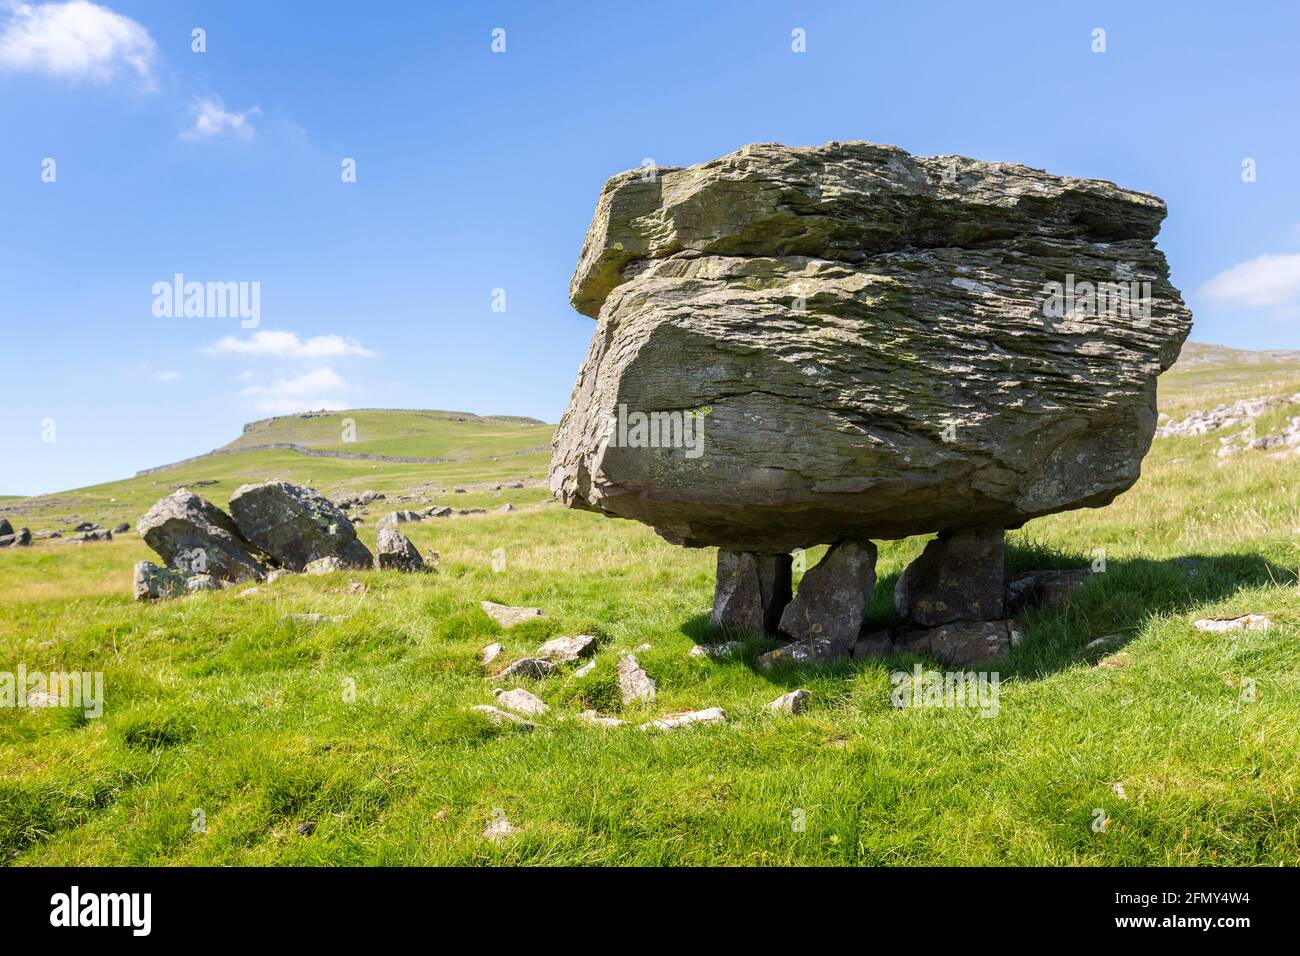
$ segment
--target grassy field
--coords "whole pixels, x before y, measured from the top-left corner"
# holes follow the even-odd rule
[[[102,671],[106,713],[96,719],[68,709],[0,709],[0,860],[10,864],[1298,864],[1300,847],[1300,459],[1259,451],[1217,460],[1218,435],[1157,441],[1138,485],[1108,508],[1042,518],[1010,536],[1011,568],[1084,567],[1103,549],[1107,565],[1067,607],[1027,614],[1021,644],[1004,667],[997,716],[963,708],[893,709],[890,673],[918,662],[909,658],[760,673],[754,659],[774,643],[750,636],[741,655],[718,661],[687,656],[692,645],[723,638],[708,623],[714,552],[675,549],[641,526],[563,510],[536,484],[494,492],[493,483],[544,475],[546,453],[524,453],[547,427],[490,419],[456,434],[411,439],[427,422],[388,420],[368,431],[361,411],[358,437],[385,453],[470,459],[423,467],[250,451],[18,506],[30,527],[61,527],[60,516],[132,521],[159,495],[200,478],[219,482],[199,490],[223,506],[238,482],[273,476],[311,482],[326,493],[367,488],[453,505],[518,509],[402,526],[421,551],[441,553],[439,574],[358,573],[303,577],[141,607],[128,593],[132,562],[152,555],[134,534],[83,547],[52,543],[0,552],[0,670]],[[522,683],[551,705],[533,733],[494,725],[469,706],[493,701],[479,649],[500,640],[512,660],[554,635],[581,633],[601,639],[595,670]],[[1300,365],[1204,363],[1165,377],[1161,406],[1188,410],[1235,398],[1300,391]],[[621,708],[614,667],[620,653],[649,643],[637,656],[660,689],[655,703]],[[887,624],[896,575],[925,542],[913,539],[883,545],[871,620]],[[712,706],[725,708],[730,724],[647,735],[634,724],[670,711]],[[481,599],[543,607],[546,617],[503,632],[479,610]],[[1203,635],[1193,619],[1253,612],[1270,616],[1270,630]],[[328,443],[338,421],[315,419],[274,425],[290,441]],[[763,705],[796,686],[812,691],[811,707],[800,716],[771,714]],[[601,730],[573,719],[586,707],[625,717],[633,726]],[[483,828],[502,813],[519,831],[496,843]],[[1295,405],[1259,420],[1259,434],[1274,433]],[[1106,650],[1086,648],[1101,635],[1121,635]],[[288,616],[306,611],[328,616],[315,624]],[[373,519],[360,533],[373,546]]]

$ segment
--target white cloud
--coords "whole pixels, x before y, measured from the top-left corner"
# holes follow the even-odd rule
[[[190,109],[194,125],[178,134],[181,139],[194,141],[228,134],[238,139],[247,141],[255,138],[255,129],[249,121],[250,116],[260,115],[261,109],[256,105],[241,112],[230,112],[225,109],[223,101],[219,97],[211,96],[193,99]]]
[[[1274,255],[1266,254],[1234,266],[1216,275],[1202,286],[1201,291],[1207,297],[1218,302],[1259,308],[1294,307],[1300,300],[1300,254]]]
[[[155,372],[153,377],[156,381],[165,383],[179,380],[182,376],[179,372],[167,370]]]
[[[105,84],[122,75],[132,77],[145,90],[157,89],[153,68],[156,46],[148,31],[136,21],[85,0],[71,0],[73,2],[13,5],[0,27],[0,70],[46,74],[73,80],[87,79]]]
[[[320,367],[300,375],[277,379],[269,385],[253,385],[242,390],[240,394],[257,412],[267,415],[280,415],[313,410],[341,410],[351,406],[342,396],[352,388],[339,374],[329,367]]]
[[[295,359],[316,359],[343,357],[374,357],[376,353],[362,346],[356,339],[332,334],[313,337],[303,340],[294,332],[264,330],[255,333],[249,338],[239,338],[232,335],[224,337],[208,347],[208,352],[214,354],[222,353]]]

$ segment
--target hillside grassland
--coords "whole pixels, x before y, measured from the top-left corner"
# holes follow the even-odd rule
[[[63,708],[0,708],[0,861],[13,865],[150,864],[862,864],[1297,865],[1300,849],[1300,458],[1259,451],[1218,459],[1219,434],[1156,441],[1138,484],[1108,507],[1043,517],[1009,535],[1009,570],[1106,564],[1068,605],[1025,614],[1021,642],[1003,666],[996,716],[970,708],[895,709],[890,673],[935,662],[909,657],[760,672],[755,660],[776,642],[743,634],[744,652],[718,660],[688,656],[694,644],[729,638],[709,625],[714,551],[676,549],[640,525],[562,509],[542,487],[550,426],[487,419],[474,433],[410,439],[428,426],[389,412],[368,431],[361,411],[283,423],[273,441],[327,442],[348,414],[375,453],[453,458],[423,449],[459,449],[468,460],[427,466],[304,457],[291,451],[246,451],[33,502],[5,502],[14,524],[64,528],[61,517],[133,521],[158,497],[187,482],[221,506],[240,482],[281,476],[333,495],[370,488],[387,494],[358,533],[373,548],[374,519],[403,495],[457,507],[515,508],[401,526],[420,550],[441,555],[437,574],[370,572],[299,576],[143,606],[130,599],[131,565],[153,555],[132,532],[100,544],[45,543],[0,552],[0,669],[103,672],[104,716]],[[494,700],[480,648],[498,640],[511,661],[555,635],[583,633],[601,641],[593,671],[518,682],[550,704],[533,732],[495,724],[470,707]],[[1162,380],[1162,408],[1174,414],[1248,396],[1300,392],[1300,365],[1266,364],[1175,369]],[[883,543],[870,623],[891,623],[893,584],[924,539]],[[615,668],[620,654],[649,644],[636,656],[659,686],[654,703],[621,706]],[[651,734],[636,725],[667,712],[714,706],[725,709],[729,724]],[[545,617],[502,631],[478,606],[481,599],[544,608]],[[1266,613],[1268,630],[1202,634],[1194,619]],[[797,686],[813,694],[803,715],[773,714],[764,705]],[[630,725],[606,730],[574,719],[585,708],[627,719]],[[1276,431],[1300,406],[1292,403],[1257,420],[1260,435]],[[503,814],[518,830],[505,840],[486,840],[483,828]],[[524,489],[494,488],[524,478]]]

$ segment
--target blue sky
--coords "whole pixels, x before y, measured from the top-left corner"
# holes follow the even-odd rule
[[[1194,339],[1251,348],[1300,347],[1300,236],[1299,7],[1292,3],[1061,3],[947,4],[702,2],[631,4],[136,2],[21,4],[0,0],[0,392],[0,493],[44,493],[106,480],[222,445],[248,420],[307,407],[424,407],[559,418],[594,326],[567,304],[567,283],[605,178],[650,158],[660,165],[692,165],[760,140],[806,145],[853,138],[892,143],[919,154],[957,153],[1112,181],[1163,196],[1171,212],[1158,241],[1196,318]],[[152,287],[179,272],[190,280],[260,283],[260,325],[244,329],[236,318],[156,317]],[[357,182],[341,182],[343,159],[356,160]],[[193,28],[206,30],[206,53],[192,52]],[[806,31],[806,53],[791,51],[793,29]],[[505,29],[505,53],[491,52],[493,29]],[[1106,52],[1092,52],[1094,28],[1105,29]],[[493,311],[493,289],[505,289],[505,312]],[[1255,160],[1255,182],[1242,182],[1245,159]],[[55,182],[44,182],[45,159],[54,159]]]

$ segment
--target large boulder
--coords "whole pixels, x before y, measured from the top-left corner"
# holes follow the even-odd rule
[[[184,487],[156,502],[137,522],[137,530],[147,545],[160,555],[168,568],[187,573],[199,573],[234,582],[263,579],[265,570],[249,542],[228,514]],[[85,536],[99,533],[87,531]]]
[[[241,533],[255,546],[266,553],[279,565],[291,571],[300,572],[311,562],[324,557],[336,557],[346,567],[359,570],[370,568],[374,562],[373,556],[357,537],[353,525],[338,506],[312,489],[282,481],[243,485],[235,491],[230,500],[230,510]]]
[[[1156,426],[1156,377],[1175,361],[1191,320],[1154,240],[1167,211],[1161,199],[1101,181],[1056,176],[1026,167],[950,156],[916,157],[894,147],[859,142],[800,148],[761,143],[699,166],[621,173],[605,185],[570,288],[572,304],[599,324],[554,441],[550,487],[566,505],[644,521],[673,543],[770,554],[845,539],[879,539],[967,528],[1016,528],[1037,515],[1107,504],[1135,482]]]

